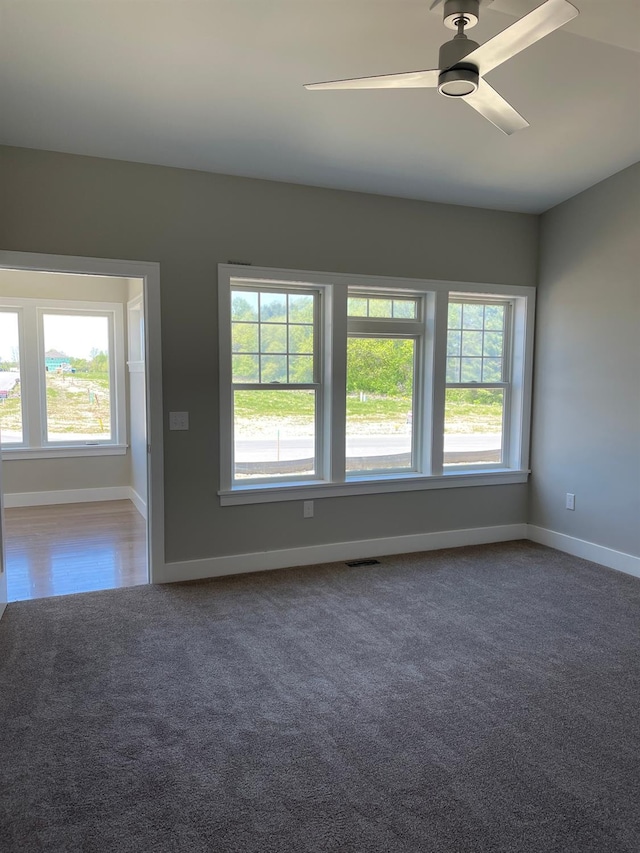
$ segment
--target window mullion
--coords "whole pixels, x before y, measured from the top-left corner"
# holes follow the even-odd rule
[[[46,402],[45,393],[44,351],[42,325],[42,312],[33,304],[26,304],[23,310],[23,317],[24,367],[22,373],[24,377],[25,385],[21,391],[24,395],[23,411],[25,415],[24,434],[24,444],[29,447],[44,447],[45,435],[44,427],[46,420],[45,406]]]
[[[325,443],[325,466],[324,477],[331,482],[340,483],[345,481],[346,471],[346,391],[347,369],[347,302],[348,292],[346,287],[333,287],[326,301],[324,362],[323,366],[325,382],[324,419],[323,435]]]
[[[435,476],[443,474],[446,371],[447,339],[448,297],[447,292],[437,292],[430,295],[427,301],[427,325],[424,387],[426,391],[424,405],[424,425],[423,472]],[[429,379],[431,379],[431,388],[429,391]]]

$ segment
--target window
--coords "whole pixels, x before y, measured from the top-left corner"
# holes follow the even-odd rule
[[[347,328],[346,475],[418,471],[420,467],[417,457],[413,411],[419,407],[421,385],[417,380],[419,376],[424,330],[422,319],[422,298],[384,298],[372,295],[361,296],[350,290],[347,303]]]
[[[7,445],[20,445],[23,441],[23,419],[21,385],[21,357],[19,316],[18,312],[0,309],[0,442]]]
[[[464,291],[442,282],[268,270],[222,264],[219,269],[220,420],[221,503],[230,504],[373,492],[526,481],[527,471],[534,288],[466,285]]]
[[[233,436],[234,482],[244,481],[259,482],[315,477],[321,466],[321,452],[318,442],[317,422],[321,406],[321,392],[317,322],[320,296],[317,291],[300,291],[295,289],[244,287],[237,286],[231,291],[231,330],[233,409]]]
[[[508,430],[505,423],[509,414],[509,382],[510,364],[507,357],[510,333],[511,302],[497,299],[490,301],[452,295],[449,300],[448,313],[444,456],[444,465],[491,465],[502,464],[506,456],[504,442]]]
[[[3,448],[14,456],[83,455],[99,452],[125,452],[123,345],[122,305],[109,303],[80,303],[58,300],[14,299],[3,297],[0,301],[0,432]]]

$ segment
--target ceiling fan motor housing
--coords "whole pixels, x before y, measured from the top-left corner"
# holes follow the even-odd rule
[[[438,88],[439,92],[448,97],[461,97],[471,94],[477,90],[479,81],[478,67],[470,63],[465,65],[464,58],[478,47],[478,43],[465,37],[461,38],[457,37],[452,40],[443,44],[440,49],[439,60],[439,68],[443,69],[439,75]]]
[[[460,38],[456,37],[440,46],[439,57],[439,69],[444,70],[460,64],[464,64],[465,57],[478,48],[479,44],[473,40],[466,37]]]

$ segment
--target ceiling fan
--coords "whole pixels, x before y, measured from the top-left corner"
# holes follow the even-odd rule
[[[485,74],[568,22],[580,13],[568,0],[548,0],[512,25],[482,45],[468,38],[464,30],[476,25],[479,18],[480,0],[444,0],[444,25],[457,31],[457,36],[442,45],[439,54],[439,65],[437,69],[307,84],[305,88],[311,90],[401,88],[437,88],[442,95],[463,100],[507,135],[529,126],[528,122],[496,91],[484,79]]]

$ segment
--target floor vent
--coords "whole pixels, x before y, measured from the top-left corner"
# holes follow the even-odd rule
[[[358,567],[374,565],[380,564],[380,561],[376,559],[363,559],[361,560],[347,561],[345,564],[350,567]]]

